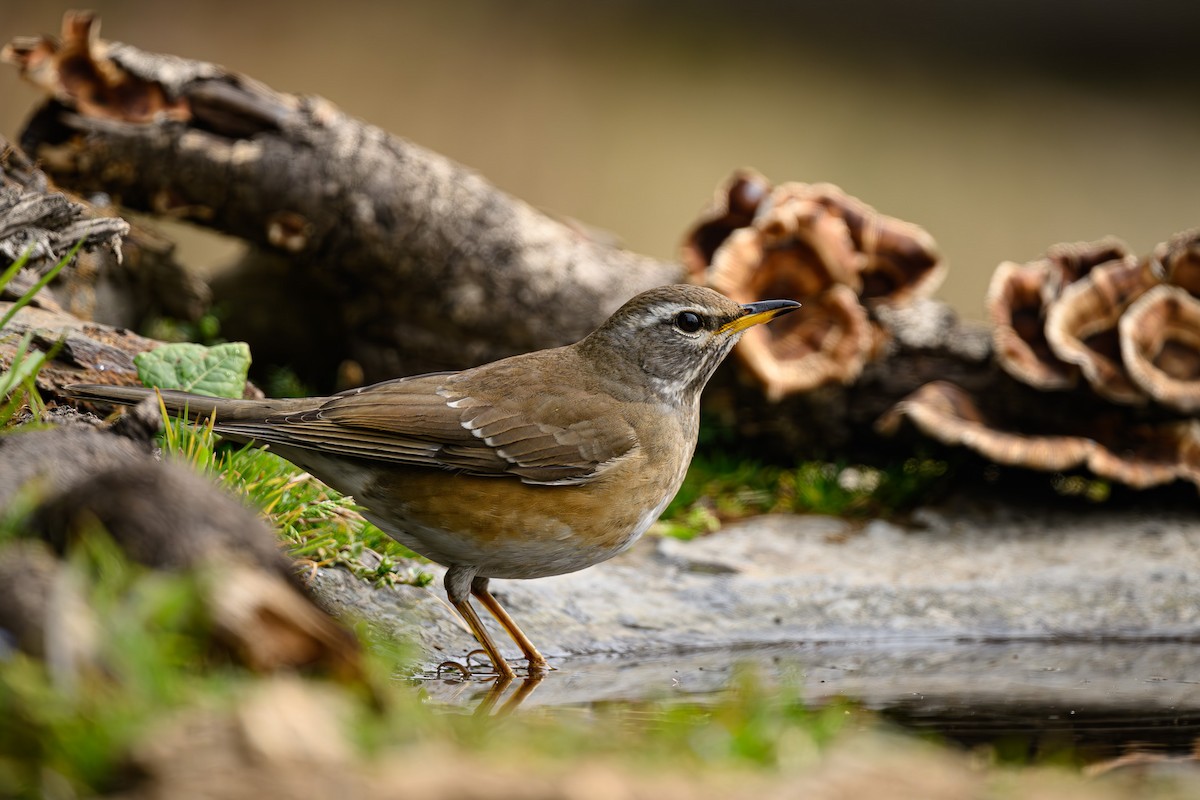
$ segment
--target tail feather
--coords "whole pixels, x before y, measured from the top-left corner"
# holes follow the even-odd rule
[[[309,408],[312,401],[302,400],[250,400],[219,398],[174,390],[161,390],[142,387],[120,386],[97,384],[73,384],[63,388],[63,394],[71,399],[114,404],[135,405],[150,397],[161,396],[163,404],[170,415],[195,420],[205,420],[214,415],[218,418],[217,430],[221,430],[220,421],[257,421],[276,414],[292,412],[299,407]]]
[[[189,418],[195,420],[210,417],[214,411],[219,411],[219,399],[180,391],[166,390],[157,390],[143,387],[119,386],[96,384],[75,384],[64,387],[63,394],[72,399],[104,403],[127,405],[135,405],[150,397],[160,394],[167,410],[172,416]]]

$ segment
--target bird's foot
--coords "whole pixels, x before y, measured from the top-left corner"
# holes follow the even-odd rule
[[[450,660],[442,662],[437,666],[436,672],[439,678],[448,671],[457,671],[462,678],[467,680],[478,679],[484,680],[497,679],[502,682],[510,682],[518,676],[504,660],[497,664],[493,662],[486,650],[477,649],[467,653],[462,662]],[[535,674],[531,670],[530,675]]]
[[[539,654],[536,658],[530,657],[527,661],[527,673],[529,677],[540,676],[545,676],[548,672],[557,669],[551,666],[545,658]]]
[[[465,655],[464,660],[469,666],[473,658],[477,659],[480,664],[488,665],[492,665],[492,660],[487,651],[482,648],[477,648],[477,649],[470,651]]]
[[[457,670],[463,678],[468,679],[473,676],[468,667],[455,661],[448,660],[437,664],[436,673],[439,678],[448,670]]]

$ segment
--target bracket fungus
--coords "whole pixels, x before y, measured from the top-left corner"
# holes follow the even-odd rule
[[[803,307],[769,332],[747,331],[735,353],[774,401],[828,384],[847,384],[857,379],[867,363],[883,352],[886,334],[870,317],[875,305],[899,305],[934,293],[945,271],[932,237],[919,226],[886,216],[831,184],[786,183],[773,187],[758,173],[742,169],[721,185],[712,206],[689,232],[683,245],[683,258],[695,279],[743,303],[768,294],[800,300]]]
[[[1200,297],[1200,229],[1193,229],[1176,235],[1166,242],[1161,243],[1155,248],[1153,259],[1155,271],[1165,283],[1180,287],[1196,297]]]
[[[1162,285],[1149,290],[1130,306],[1119,322],[1119,338],[1123,361],[1130,379],[1146,394],[1164,405],[1185,413],[1193,413],[1200,409],[1200,300],[1180,287]]]
[[[967,447],[995,463],[1053,472],[1085,468],[1100,477],[1141,490],[1183,479],[1200,486],[1200,421],[1184,420],[1126,425],[1107,420],[1078,419],[1074,431],[1057,434],[1034,433],[1015,427],[1009,427],[981,409],[974,397],[961,387],[944,381],[936,381],[926,384],[892,407],[876,421],[876,430],[883,435],[895,435],[906,419],[921,433],[944,444]]]
[[[1123,425],[1115,430],[1110,430],[1110,438],[1098,444],[1089,457],[1087,465],[1096,475],[1134,488],[1141,489],[1170,483],[1177,479],[1185,479],[1200,487],[1200,424],[1195,420],[1178,420],[1169,422]]]
[[[993,340],[997,361],[1006,372],[1023,383],[1044,391],[1068,389],[1076,385],[1079,373],[1078,366],[1057,356],[1046,335],[1046,319],[1049,309],[1060,297],[1064,287],[1078,281],[1100,265],[1131,260],[1132,256],[1123,243],[1112,237],[1095,242],[1064,243],[1050,247],[1044,258],[1025,264],[1004,261],[994,272],[986,296],[986,309],[992,325]]]
[[[944,444],[965,446],[996,463],[1047,470],[1064,470],[1073,468],[1085,462],[1095,445],[1087,438],[1063,435],[1033,435],[1001,428],[982,411],[972,396],[959,386],[945,381],[935,381],[924,385],[887,411],[876,423],[876,430],[886,435],[895,435],[904,419],[908,419],[920,432]]]
[[[1053,274],[1045,263],[1021,264],[1004,262],[993,272],[985,303],[992,326],[993,344],[997,361],[1007,373],[1024,383],[1045,391],[1071,388],[1077,383],[1078,369],[1055,356],[1045,335],[1045,316],[1049,301],[1047,296],[1053,292]]]
[[[997,463],[1048,471],[1088,468],[1096,476],[1139,489],[1184,479],[1200,486],[1200,341],[1200,231],[1188,231],[1160,244],[1149,257],[1137,259],[1116,239],[1056,245],[1041,259],[1025,264],[1001,263],[993,275],[987,298],[996,361],[1018,384],[993,384],[994,392],[973,394],[944,380],[926,383],[879,417],[875,430],[888,436],[897,432],[905,419],[924,435],[946,444],[966,446]],[[1038,392],[1074,390],[1059,402],[1046,402]]]
[[[1121,355],[1121,348],[1118,338],[1118,323],[1125,310],[1139,297],[1156,283],[1147,262],[1129,258],[1097,266],[1082,278],[1066,287],[1059,298],[1052,304],[1046,318],[1045,335],[1055,354],[1064,361],[1077,365],[1093,390],[1103,397],[1116,403],[1137,404],[1144,403],[1148,397],[1128,376]]]
[[[751,169],[741,169],[736,171],[719,186],[709,207],[702,212],[700,218],[686,234],[682,250],[682,261],[694,278],[702,278],[718,248],[736,230],[750,226],[761,203],[771,191],[771,183],[766,177]]]

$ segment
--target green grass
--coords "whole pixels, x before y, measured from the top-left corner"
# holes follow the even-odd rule
[[[9,427],[22,409],[29,408],[36,418],[45,408],[36,387],[36,377],[43,365],[55,356],[61,345],[61,341],[54,344],[49,351],[38,351],[32,347],[34,335],[33,331],[28,331],[16,344],[11,362],[0,375],[0,429]],[[16,337],[12,334],[5,334],[4,330],[19,311],[31,302],[35,295],[57,276],[76,254],[84,242],[82,238],[73,248],[0,315],[0,339],[10,341]],[[0,274],[0,290],[6,287],[28,262],[32,247],[24,252]]]
[[[686,539],[716,530],[725,522],[766,513],[810,513],[852,517],[893,517],[930,498],[939,482],[945,480],[949,471],[947,462],[934,459],[913,457],[882,469],[870,466],[813,462],[803,462],[793,467],[765,464],[715,452],[696,455],[678,494],[666,510],[657,528],[660,533]]]

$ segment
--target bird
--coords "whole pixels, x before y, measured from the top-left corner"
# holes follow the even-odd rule
[[[591,333],[573,344],[517,355],[467,369],[396,378],[323,397],[255,400],[218,398],[161,389],[161,399],[169,414],[207,422],[227,440],[267,447],[341,493],[352,496],[366,518],[408,548],[446,567],[444,590],[503,680],[516,676],[471,603],[472,597],[497,620],[525,657],[529,675],[544,674],[549,663],[490,591],[490,579],[531,579],[575,572],[612,558],[632,545],[659,517],[680,488],[697,444],[701,391],[745,330],[800,308],[798,301],[784,299],[740,304],[709,288],[683,284],[657,287],[634,296]],[[63,389],[68,398],[134,405],[156,389],[76,383]]]

